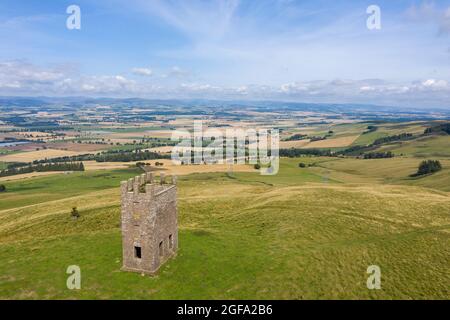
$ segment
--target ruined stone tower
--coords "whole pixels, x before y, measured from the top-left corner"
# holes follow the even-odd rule
[[[164,173],[160,173],[160,182],[155,182],[152,173],[147,173],[121,183],[121,197],[122,201],[121,214],[121,219],[123,254],[123,265],[122,270],[149,274],[155,274],[163,263],[176,254],[178,246],[177,207],[177,197],[176,176],[172,177],[171,182],[167,183]]]

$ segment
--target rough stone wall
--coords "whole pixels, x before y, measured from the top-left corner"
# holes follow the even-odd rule
[[[171,184],[165,184],[165,178],[162,174],[160,184],[154,183],[152,174],[148,173],[133,179],[121,183],[122,203],[122,216],[121,220],[123,253],[123,270],[152,274],[156,273],[162,264],[176,253],[178,246],[177,209],[177,196],[176,179],[174,176]],[[136,248],[140,248],[140,259],[137,255]]]

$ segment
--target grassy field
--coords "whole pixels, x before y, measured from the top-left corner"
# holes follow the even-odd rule
[[[363,182],[368,183],[377,183],[409,185],[415,185],[450,192],[450,160],[444,159],[440,160],[443,166],[443,171],[428,176],[417,178],[410,177],[410,175],[416,173],[419,165],[424,159],[413,158],[398,157],[389,159],[374,159],[370,160],[354,159],[340,159],[318,162],[317,166],[329,170],[330,178],[343,183],[359,183]]]
[[[0,156],[0,161],[5,162],[22,162],[26,163],[31,162],[35,160],[39,160],[49,158],[54,158],[68,156],[73,156],[81,154],[85,154],[87,152],[81,152],[71,151],[59,150],[48,149],[44,150],[13,153],[9,154]]]
[[[18,208],[35,204],[77,196],[84,194],[109,188],[117,187],[120,182],[141,173],[140,169],[123,169],[98,171],[76,172],[66,175],[55,175],[9,182],[1,182],[7,187],[8,192],[0,196],[0,210],[14,208]]]
[[[380,151],[390,151],[396,154],[403,154],[407,156],[419,158],[427,158],[431,157],[440,158],[450,158],[450,135],[444,136],[429,136],[421,137],[417,139],[386,145],[378,149]]]
[[[405,133],[410,133],[415,135],[419,135],[423,133],[427,126],[425,123],[380,123],[366,124],[366,125],[363,131],[367,131],[367,125],[373,125],[378,128],[376,131],[365,134],[361,134],[358,139],[354,143],[354,145],[367,145],[373,143],[377,139],[400,134]],[[361,126],[359,124],[354,126]]]
[[[407,185],[388,185],[390,174],[399,179],[417,164],[417,159],[391,159],[399,162],[367,162],[363,160],[315,158],[283,159],[279,174],[273,177],[261,176],[256,173],[202,173],[181,177],[179,184],[180,249],[177,257],[165,265],[157,277],[144,277],[138,274],[120,272],[121,253],[119,181],[135,174],[131,169],[103,172],[86,172],[65,177],[55,176],[8,184],[8,193],[0,196],[0,298],[49,299],[162,299],[327,299],[331,298],[368,299],[450,299],[448,268],[450,261],[450,195],[446,191]],[[74,292],[66,288],[66,268],[70,265],[80,265],[82,274],[82,289]],[[366,288],[367,266],[380,265],[382,272],[382,290],[372,291]],[[449,171],[425,178],[449,183]],[[70,218],[70,207],[77,205],[82,216],[77,221]],[[298,168],[299,161],[315,166],[302,169]],[[413,161],[404,163],[406,169],[399,171],[400,161]],[[376,168],[381,171],[380,178],[375,174]]]

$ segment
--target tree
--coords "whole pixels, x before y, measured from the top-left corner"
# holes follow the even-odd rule
[[[0,185],[0,194],[2,192],[6,192],[6,187],[4,185]]]
[[[81,216],[80,215],[77,209],[77,207],[73,207],[71,213],[71,217],[77,219]]]
[[[420,176],[434,173],[439,171],[442,170],[442,166],[440,162],[437,160],[426,160],[420,163],[417,173],[412,176]]]

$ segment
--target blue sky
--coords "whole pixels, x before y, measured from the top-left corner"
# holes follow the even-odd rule
[[[363,103],[421,107],[450,107],[450,1],[395,0],[381,1],[316,0],[312,1],[280,0],[189,0],[111,0],[83,1],[2,0],[0,7],[0,95],[93,96],[166,98],[185,98],[279,100],[308,102]],[[81,30],[66,29],[66,8],[73,3],[81,8]],[[381,30],[370,30],[366,27],[367,7],[374,4],[381,8]]]

